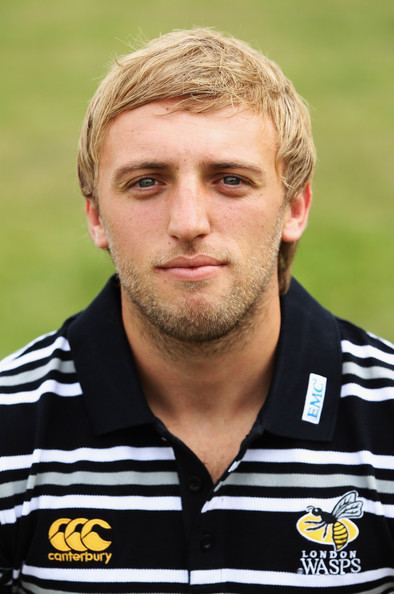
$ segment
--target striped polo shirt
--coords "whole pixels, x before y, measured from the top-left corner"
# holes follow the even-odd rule
[[[282,323],[270,393],[250,433],[245,438],[237,456],[215,486],[202,462],[152,414],[143,395],[133,357],[122,326],[118,283],[115,276],[87,309],[67,321],[59,331],[37,339],[0,363],[0,542],[1,592],[125,594],[214,594],[385,593],[394,591],[394,346],[330,315],[293,280],[289,293],[281,299]]]

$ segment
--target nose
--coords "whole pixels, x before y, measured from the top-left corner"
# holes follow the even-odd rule
[[[170,201],[170,206],[168,232],[170,236],[179,240],[188,241],[207,235],[210,231],[210,222],[208,212],[209,205],[207,192],[198,182],[190,182],[186,184],[181,184],[174,189]]]

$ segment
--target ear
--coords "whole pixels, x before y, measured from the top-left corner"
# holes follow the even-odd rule
[[[310,208],[311,207],[312,195],[311,185],[308,183],[301,192],[293,197],[287,206],[287,210],[284,224],[282,232],[282,240],[285,242],[294,242],[300,239],[307,225]]]
[[[85,211],[87,219],[89,233],[94,243],[98,248],[102,249],[107,250],[109,246],[108,241],[106,234],[99,212],[98,206],[96,202],[88,198],[85,203]]]

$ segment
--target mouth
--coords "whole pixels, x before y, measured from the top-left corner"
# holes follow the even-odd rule
[[[207,280],[217,275],[227,263],[208,256],[200,255],[189,257],[180,256],[170,260],[162,265],[157,267],[157,270],[167,276],[179,280],[185,280],[194,281]]]

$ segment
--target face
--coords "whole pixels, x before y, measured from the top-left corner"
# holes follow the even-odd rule
[[[121,114],[107,128],[101,152],[97,190],[98,204],[87,202],[87,213],[91,234],[97,246],[110,251],[121,282],[123,306],[161,333],[187,342],[205,342],[225,336],[241,326],[274,299],[278,299],[277,262],[280,241],[297,241],[305,225],[309,199],[306,191],[287,205],[284,201],[284,191],[276,165],[276,133],[271,122],[250,111],[231,107],[203,114],[170,110],[171,102],[156,102]]]

